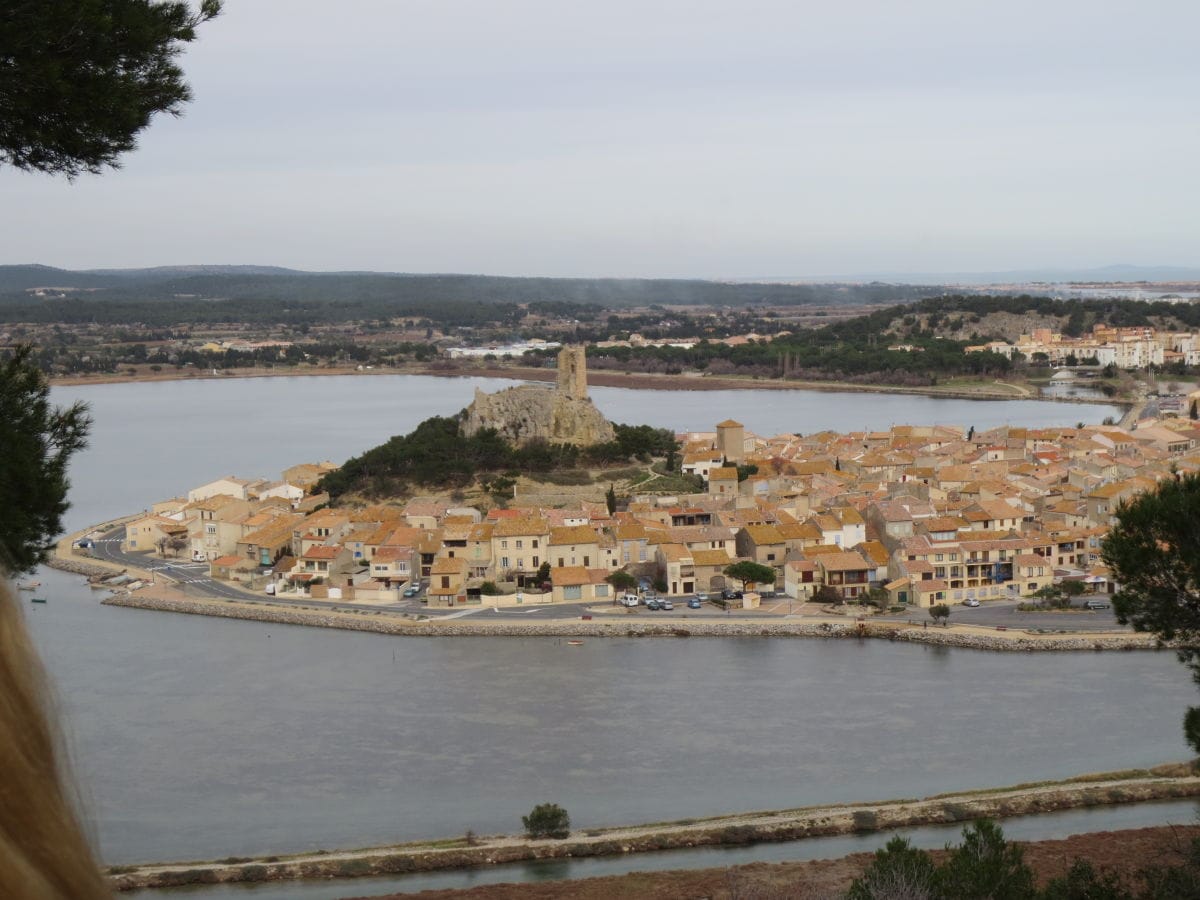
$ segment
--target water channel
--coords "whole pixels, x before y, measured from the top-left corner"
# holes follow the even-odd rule
[[[1185,756],[1178,720],[1194,692],[1185,671],[1168,654],[1041,654],[1024,657],[869,643],[755,639],[607,640],[569,648],[553,639],[412,639],[103,608],[78,577],[44,571],[48,604],[26,610],[57,687],[85,803],[106,862],[267,854],[462,834],[513,831],[532,804],[549,799],[568,807],[578,828],[695,817],[740,810],[910,796],[1157,763]],[[274,476],[292,462],[351,455],[434,414],[452,413],[469,402],[473,381],[379,376],[167,383],[55,389],[55,400],[85,399],[97,418],[91,446],[74,468],[72,528],[131,511],[219,475]],[[596,401],[612,419],[694,429],[732,415],[761,433],[878,427],[905,422],[1066,424],[1115,414],[1113,407],[794,392],[678,393],[596,389]]]

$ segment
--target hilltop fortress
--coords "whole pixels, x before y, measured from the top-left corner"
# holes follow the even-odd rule
[[[521,445],[540,439],[550,442],[586,446],[615,440],[614,426],[598,411],[587,394],[585,349],[581,347],[563,347],[558,356],[556,386],[552,388],[535,385],[524,385],[489,394],[477,389],[472,403],[467,409],[463,429],[468,436],[484,428],[493,428],[514,445]]]

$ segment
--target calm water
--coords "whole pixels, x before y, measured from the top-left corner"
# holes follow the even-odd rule
[[[1170,653],[991,655],[873,642],[753,639],[608,639],[573,647],[553,638],[419,639],[322,630],[101,607],[78,578],[47,572],[48,605],[26,607],[68,715],[80,775],[106,859],[112,862],[259,854],[519,829],[519,817],[538,801],[560,802],[580,827],[697,817],[730,811],[909,796],[1152,764],[1185,756],[1179,718],[1196,691]]]
[[[44,571],[48,604],[26,609],[59,691],[84,795],[105,859],[112,862],[270,853],[519,828],[519,816],[539,801],[561,802],[579,827],[712,815],[726,811],[905,796],[1162,762],[1185,755],[1178,722],[1195,689],[1172,656],[1160,654],[991,655],[874,643],[761,640],[592,641],[572,649],[552,639],[420,640],[103,608],[77,577]],[[346,457],[430,416],[464,407],[476,382],[387,376],[172,383],[55,390],[58,402],[81,398],[92,404],[96,425],[91,446],[74,470],[74,527],[140,508],[222,473],[271,476],[295,461]],[[757,431],[882,427],[893,422],[956,421],[982,428],[1007,420],[1044,424],[1107,416],[1111,408],[791,392],[683,393],[595,390],[597,403],[617,420],[700,429],[733,414]]]

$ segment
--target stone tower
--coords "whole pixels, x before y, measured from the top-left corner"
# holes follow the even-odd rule
[[[744,425],[731,419],[717,424],[716,428],[717,432],[716,448],[730,464],[735,465],[743,461],[745,455],[744,446]]]
[[[581,346],[563,346],[557,358],[557,391],[573,399],[583,400],[587,398],[586,363],[585,348]]]

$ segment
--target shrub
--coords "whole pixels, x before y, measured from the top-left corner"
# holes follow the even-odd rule
[[[536,805],[529,814],[521,818],[527,837],[531,839],[546,838],[562,839],[568,837],[570,832],[570,823],[569,816],[566,810],[556,804],[550,803]]]

